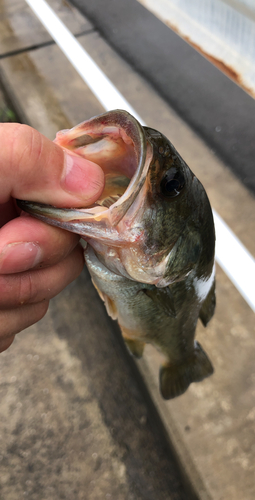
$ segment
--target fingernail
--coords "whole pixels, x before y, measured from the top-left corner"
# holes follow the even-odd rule
[[[64,151],[65,155],[65,166],[64,177],[62,183],[65,190],[72,194],[74,194],[80,198],[87,200],[93,199],[95,201],[100,195],[104,186],[104,174],[101,168],[96,164],[77,155]]]
[[[19,242],[6,245],[3,249],[0,255],[0,274],[10,274],[18,272],[22,272],[33,268],[41,261],[43,256],[41,248],[36,243],[30,242]]]

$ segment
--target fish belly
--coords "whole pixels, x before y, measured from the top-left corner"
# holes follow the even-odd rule
[[[108,313],[113,319],[117,319],[124,337],[145,342],[152,342],[156,326],[152,323],[157,315],[156,308],[150,299],[142,292],[142,288],[146,288],[147,284],[142,284],[124,277],[116,274],[109,270],[99,259],[92,248],[88,246],[85,252],[85,260],[93,282],[100,296],[104,301]]]
[[[199,313],[198,307],[184,315],[185,303],[182,310],[175,319],[169,315],[156,303],[147,295],[146,290],[151,290],[152,286],[137,282],[116,274],[109,270],[105,266],[99,259],[89,244],[85,252],[85,260],[93,282],[100,296],[104,301],[108,312],[111,317],[118,320],[124,340],[130,352],[138,358],[142,356],[145,343],[151,343],[167,358],[160,370],[160,387],[162,396],[166,399],[170,399],[179,395],[186,391],[191,382],[196,382],[202,380],[213,372],[212,364],[198,342],[194,342],[195,329]]]

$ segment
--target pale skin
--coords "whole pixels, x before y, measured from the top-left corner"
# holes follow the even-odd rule
[[[93,204],[103,191],[104,176],[100,167],[71,153],[67,155],[61,148],[30,127],[18,124],[0,124],[0,297],[0,353],[8,348],[12,343],[17,333],[40,320],[46,313],[50,299],[58,294],[62,289],[79,275],[84,265],[84,259],[78,236],[58,228],[50,226],[23,213],[15,205],[15,199],[31,200],[66,208],[73,207],[81,208]]]

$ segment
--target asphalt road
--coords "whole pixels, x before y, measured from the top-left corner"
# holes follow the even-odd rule
[[[207,143],[210,147],[251,191],[255,194],[255,100],[208,61],[192,47],[135,0],[108,0],[106,5],[104,0],[71,0],[91,21],[96,28],[112,47],[142,75],[153,85],[156,90],[172,107]]]

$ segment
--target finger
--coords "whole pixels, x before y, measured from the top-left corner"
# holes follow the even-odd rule
[[[15,337],[15,335],[11,336],[2,340],[1,339],[0,337],[0,353],[4,351],[8,348],[9,348],[13,341]]]
[[[0,205],[0,228],[5,224],[19,215],[13,199],[10,199],[9,201],[5,203]]]
[[[84,263],[83,250],[79,244],[70,255],[56,265],[47,268],[9,275],[0,275],[0,287],[1,291],[0,300],[0,309],[14,309],[25,304],[37,303],[45,300],[47,301],[58,294],[62,290],[80,274],[83,268]]]
[[[46,267],[55,264],[67,256],[77,245],[79,240],[79,236],[61,229],[46,224],[29,216],[21,216],[11,221],[0,229],[0,274],[6,274],[22,272],[37,267]]]
[[[0,125],[0,144],[4,144],[5,147],[1,149],[0,172],[1,172],[0,203],[6,203],[10,197],[56,205],[60,207],[78,207],[87,206],[95,201],[101,194],[104,184],[104,175],[102,169],[96,164],[70,152],[65,152],[57,145],[32,128],[26,125],[9,123]]]
[[[48,301],[44,301],[36,304],[31,304],[23,306],[13,310],[0,311],[0,352],[6,349],[12,342],[15,334],[16,334],[35,323],[39,321],[46,313],[49,305]]]

